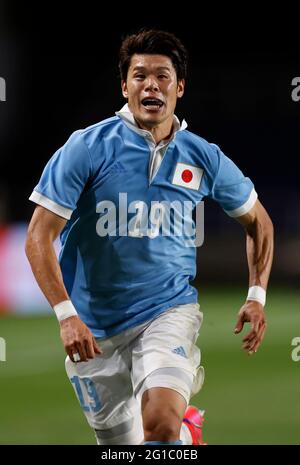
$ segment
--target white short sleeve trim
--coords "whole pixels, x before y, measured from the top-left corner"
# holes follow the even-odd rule
[[[30,200],[42,206],[56,214],[68,220],[70,219],[73,212],[73,210],[69,209],[58,204],[45,196],[41,194],[34,190],[29,198],[29,200]]]
[[[225,210],[225,211],[230,217],[234,217],[235,218],[244,215],[249,212],[254,205],[256,201],[258,196],[254,188],[253,188],[247,201],[241,206],[233,210],[229,211]]]

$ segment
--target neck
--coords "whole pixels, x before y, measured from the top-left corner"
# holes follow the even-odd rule
[[[136,122],[140,128],[149,131],[152,135],[156,143],[157,144],[158,144],[163,140],[167,140],[172,136],[173,130],[173,115],[172,118],[171,118],[164,122],[156,126],[154,126],[146,125],[141,122],[137,120],[136,121]]]

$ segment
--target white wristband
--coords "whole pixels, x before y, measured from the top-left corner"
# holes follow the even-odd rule
[[[257,301],[263,305],[261,306],[264,306],[266,302],[266,291],[260,286],[253,286],[251,287],[250,287],[248,292],[247,299],[245,300],[250,300]]]
[[[54,306],[53,309],[55,312],[58,320],[61,321],[69,317],[78,315],[76,310],[71,301],[72,300],[65,300]]]

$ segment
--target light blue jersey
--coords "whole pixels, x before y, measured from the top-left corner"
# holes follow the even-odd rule
[[[66,144],[55,153],[46,166],[39,182],[31,196],[31,200],[68,220],[61,234],[62,247],[60,261],[65,286],[80,317],[96,337],[110,336],[154,318],[172,306],[197,302],[197,290],[189,284],[196,275],[196,250],[187,239],[194,226],[191,211],[205,196],[216,200],[229,215],[237,217],[248,212],[254,204],[257,197],[252,183],[220,149],[182,127],[176,130],[170,142],[160,144],[160,162],[155,166],[156,148],[149,132],[136,128],[120,114],[72,134]]]

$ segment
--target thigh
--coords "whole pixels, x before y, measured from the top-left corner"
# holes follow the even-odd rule
[[[116,347],[109,339],[105,341],[99,341],[103,351],[103,355],[99,355],[87,362],[73,363],[68,356],[66,359],[66,371],[74,389],[82,409],[90,426],[96,430],[109,430],[116,427],[120,427],[121,424],[130,424],[130,420],[138,413],[139,406],[133,394],[131,375],[131,355],[125,347],[120,351],[120,347]]]
[[[198,304],[187,304],[174,307],[153,320],[149,326],[143,331],[135,342],[132,350],[133,374],[133,384],[135,392],[144,392],[146,388],[158,386],[169,387],[176,390],[182,394],[188,402],[189,397],[186,392],[195,393],[194,386],[195,382],[197,382],[199,390],[201,386],[199,382],[199,373],[203,370],[200,368],[201,354],[200,350],[196,344],[203,318],[203,315]],[[180,385],[185,387],[183,390]],[[179,378],[178,373],[182,375]]]

